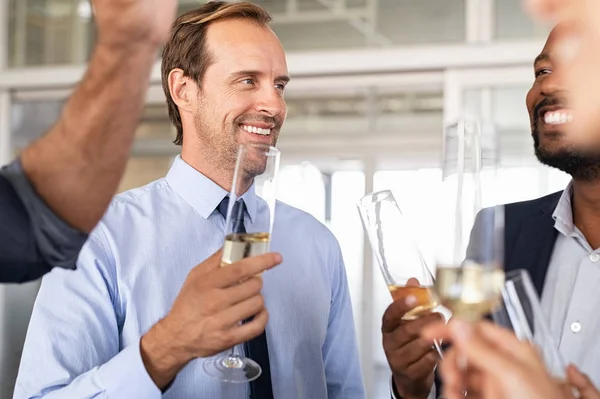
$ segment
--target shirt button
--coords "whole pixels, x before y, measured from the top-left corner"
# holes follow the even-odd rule
[[[581,324],[578,322],[573,322],[570,326],[571,331],[574,333],[578,333],[581,329]]]
[[[599,261],[597,260],[600,260],[600,255],[599,255],[595,253],[589,256],[590,261],[595,263]]]

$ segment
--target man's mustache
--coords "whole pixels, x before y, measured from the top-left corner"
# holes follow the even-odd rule
[[[547,96],[535,106],[534,109],[533,118],[534,116],[534,122],[537,123],[540,115],[539,112],[543,107],[559,105],[564,106],[567,104],[565,99],[563,98],[558,97],[554,96]]]

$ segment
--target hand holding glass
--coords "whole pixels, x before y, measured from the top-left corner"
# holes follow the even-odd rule
[[[545,317],[535,288],[527,271],[522,269],[509,272],[505,277],[506,281],[502,290],[501,305],[492,314],[494,322],[513,331],[520,340],[528,341],[538,349],[550,374],[558,380],[565,382],[566,378],[565,370],[566,366],[564,361],[558,351],[558,344],[551,333],[550,329]]]

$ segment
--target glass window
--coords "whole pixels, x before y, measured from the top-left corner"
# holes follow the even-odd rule
[[[363,250],[363,235],[362,226],[356,206],[357,201],[365,194],[365,177],[363,171],[339,171],[331,174],[331,219],[328,225],[336,237],[340,245],[346,268],[349,288],[352,303],[356,329],[360,341],[361,318],[362,312]]]
[[[9,0],[9,66],[15,67],[56,64],[81,64],[85,62],[89,55],[92,45],[95,41],[95,30],[91,21],[92,11],[89,0]]]
[[[325,212],[326,208],[325,187],[323,177],[319,169],[308,161],[298,165],[291,165],[281,166],[278,178],[277,198],[281,201],[304,211],[310,214],[323,223],[325,223]]]
[[[549,32],[548,28],[533,22],[523,9],[523,0],[495,0],[495,6],[494,10],[495,20],[495,28],[494,37],[498,39],[532,39],[536,38],[545,39]]]
[[[287,51],[335,49],[430,43],[460,42],[465,40],[465,0],[422,0],[418,1],[406,0],[385,0],[373,1],[359,0],[339,2],[342,6],[335,11],[334,2],[322,0],[296,0],[298,7],[296,11],[286,10],[284,1],[263,0],[256,2],[266,7],[273,15],[273,26]]]

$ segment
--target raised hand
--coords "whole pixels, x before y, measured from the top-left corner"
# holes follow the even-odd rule
[[[98,27],[98,43],[111,46],[127,46],[147,44],[158,46],[166,40],[176,15],[178,0],[92,0],[95,21]]]

